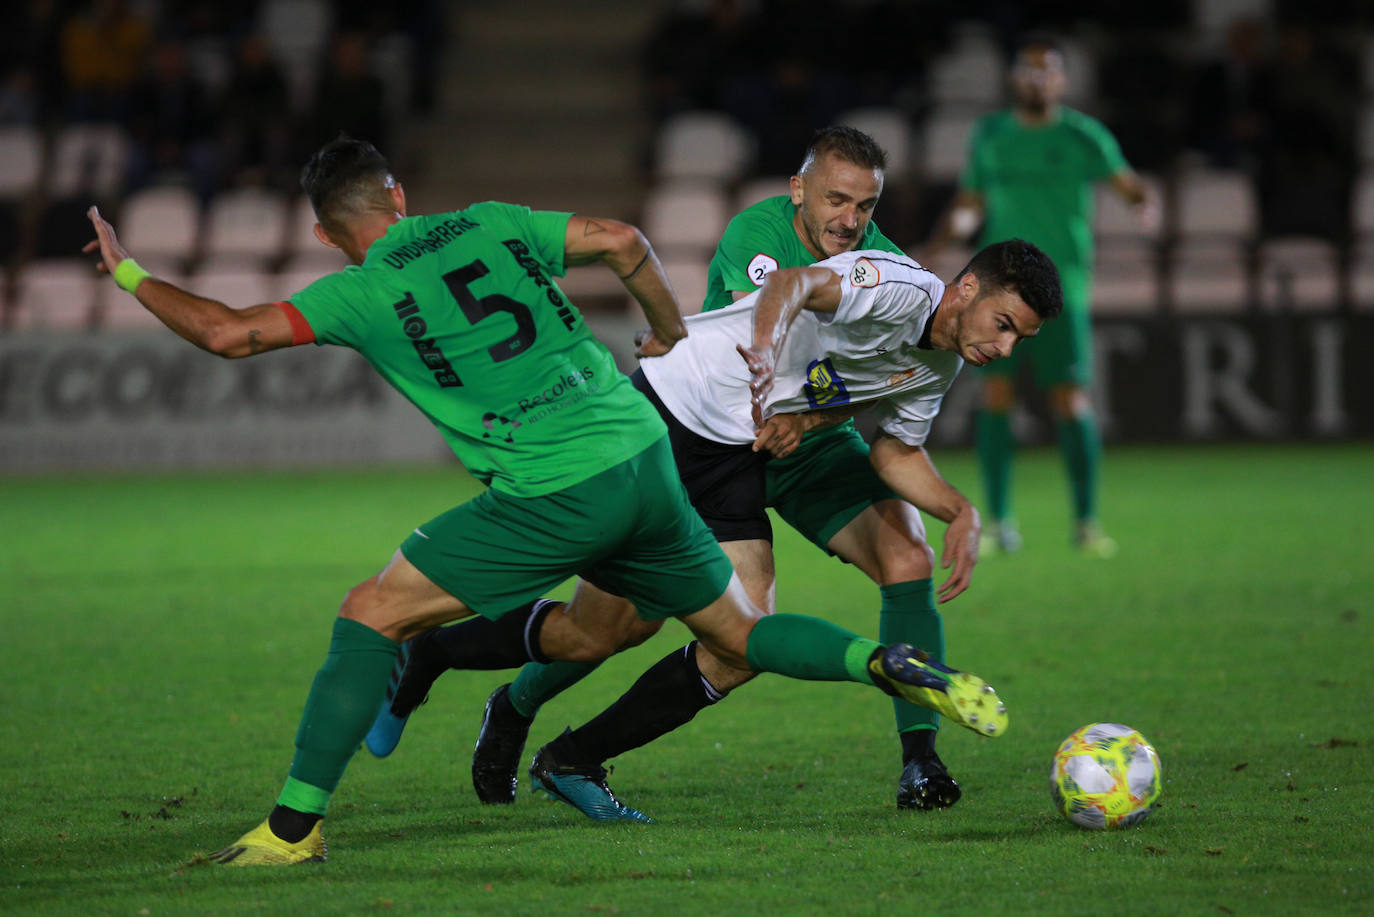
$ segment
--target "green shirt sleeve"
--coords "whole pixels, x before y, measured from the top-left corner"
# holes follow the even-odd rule
[[[958,189],[982,193],[986,190],[987,177],[980,153],[985,136],[991,123],[989,116],[984,116],[975,123],[967,144],[966,165],[959,175]]]
[[[1090,150],[1089,162],[1092,169],[1091,180],[1098,180],[1110,177],[1129,168],[1117,140],[1107,127],[1099,121],[1087,115],[1080,115],[1078,125],[1080,133]]]
[[[780,267],[790,266],[788,239],[779,230],[794,234],[790,220],[780,220],[757,207],[744,210],[730,221],[717,248],[713,267],[718,270],[726,292],[752,292],[761,286],[768,273]],[[773,205],[776,199],[770,199],[767,204]]]
[[[325,275],[290,297],[290,301],[307,321],[314,333],[316,345],[331,344],[354,347],[366,339],[369,322],[368,301],[363,288],[361,268],[351,266],[340,271]]]

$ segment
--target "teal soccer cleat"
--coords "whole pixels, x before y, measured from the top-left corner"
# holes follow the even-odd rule
[[[567,803],[593,820],[627,820],[641,822],[652,822],[651,818],[619,801],[605,782],[608,771],[602,766],[583,767],[562,764],[555,759],[549,747],[545,746],[537,752],[529,770],[534,790],[544,792],[550,799]]]

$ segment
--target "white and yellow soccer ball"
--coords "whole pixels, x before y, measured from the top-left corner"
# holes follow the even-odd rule
[[[1161,791],[1161,765],[1156,751],[1141,734],[1128,726],[1112,723],[1094,723],[1078,729],[1061,742],[1053,757],[1050,779],[1052,796],[1059,811],[1072,822],[1083,827],[1099,829],[1132,826],[1144,820]]]

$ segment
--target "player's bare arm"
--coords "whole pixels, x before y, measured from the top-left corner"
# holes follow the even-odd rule
[[[953,242],[962,242],[970,238],[981,222],[985,211],[985,200],[980,192],[970,189],[961,189],[937,224],[936,230],[923,249],[920,260],[928,261]]]
[[[279,305],[273,303],[261,304],[242,309],[233,309],[223,303],[196,295],[150,276],[144,276],[131,291],[143,306],[174,332],[196,346],[225,358],[239,358],[289,346],[293,343],[293,331],[289,320]],[[98,237],[83,247],[85,254],[99,251],[101,259],[96,269],[114,276],[121,263],[131,260],[128,251],[119,243],[113,226],[100,215],[94,206],[87,212]]]
[[[883,481],[903,498],[928,514],[948,523],[941,560],[941,568],[950,570],[950,575],[938,590],[939,602],[945,602],[956,597],[968,588],[977,559],[981,525],[979,513],[972,503],[941,476],[923,447],[909,445],[889,435],[880,433],[871,444],[870,460]]]
[[[636,227],[613,219],[574,216],[569,221],[565,239],[565,262],[572,267],[601,261],[613,270],[640,305],[650,324],[649,332],[636,335],[636,356],[655,356],[667,353],[677,341],[688,335],[678,303],[662,266],[650,243]]]
[[[748,365],[752,377],[750,385],[753,405],[753,417],[756,427],[763,428],[762,410],[773,384],[774,367],[793,322],[802,310],[832,313],[838,309],[842,293],[840,277],[829,269],[817,267],[797,267],[773,271],[766,279],[754,307],[753,338],[749,348],[737,344],[737,349]]]
[[[1110,185],[1120,197],[1135,208],[1137,219],[1145,230],[1152,231],[1158,227],[1160,216],[1160,206],[1149,186],[1144,181],[1134,170],[1127,168],[1110,176]]]

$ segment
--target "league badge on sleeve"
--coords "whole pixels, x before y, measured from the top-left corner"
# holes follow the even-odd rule
[[[779,265],[776,259],[764,253],[758,253],[749,263],[747,267],[748,276],[755,286],[761,286],[769,273],[778,269]]]
[[[850,274],[850,282],[852,286],[867,288],[876,286],[880,280],[878,268],[866,258],[861,258],[854,264]]]

